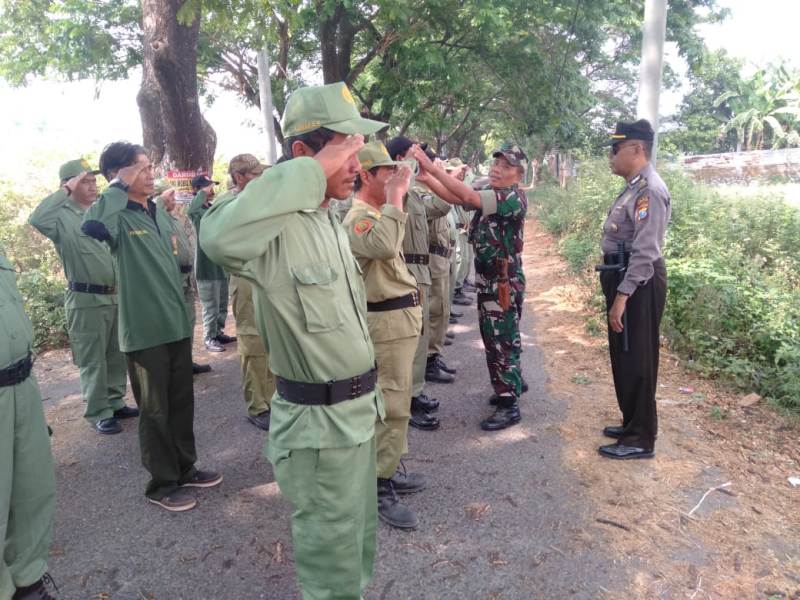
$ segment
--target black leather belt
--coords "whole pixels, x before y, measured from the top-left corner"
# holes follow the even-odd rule
[[[604,254],[603,259],[604,264],[608,265],[619,264],[619,254],[615,252],[616,253],[608,253]],[[625,253],[625,258],[626,262],[629,260],[631,253],[626,251]]]
[[[407,264],[414,264],[427,265],[429,264],[430,258],[428,254],[404,254],[404,259]]]
[[[389,311],[418,306],[420,303],[419,291],[416,291],[401,297],[394,298],[379,302],[367,302],[367,310],[370,312]]]
[[[115,294],[117,289],[113,286],[109,286],[92,284],[74,282],[70,281],[68,284],[68,289],[72,291],[85,293],[98,294]]]
[[[0,387],[4,387],[17,385],[25,381],[30,375],[33,363],[31,352],[25,358],[9,366],[4,369],[0,370]]]
[[[183,274],[187,274],[191,272],[192,270],[192,265],[182,265],[178,268],[180,268],[180,272]]]
[[[446,258],[450,258],[453,249],[436,244],[431,244],[429,247],[429,253],[437,255]]]
[[[377,369],[374,368],[363,374],[347,379],[336,381],[330,381],[326,383],[308,383],[292,381],[276,375],[276,388],[279,395],[284,399],[295,404],[306,405],[330,405],[357,398],[374,390],[377,380]]]

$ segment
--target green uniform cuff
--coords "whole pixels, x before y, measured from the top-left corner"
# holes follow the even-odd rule
[[[383,217],[391,218],[397,221],[402,224],[406,223],[408,216],[408,214],[393,205],[389,204],[385,204],[381,209],[381,213]]]

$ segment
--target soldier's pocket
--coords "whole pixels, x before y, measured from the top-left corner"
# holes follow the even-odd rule
[[[101,354],[100,341],[100,334],[95,334],[81,333],[79,334],[74,334],[69,337],[73,358],[73,363],[80,367],[89,365],[96,360],[96,357],[104,355],[104,350]]]
[[[343,322],[340,305],[335,296],[334,283],[337,279],[337,273],[329,264],[318,263],[297,267],[292,267],[292,272],[300,302],[305,318],[307,331],[313,333],[331,331],[341,326]]]

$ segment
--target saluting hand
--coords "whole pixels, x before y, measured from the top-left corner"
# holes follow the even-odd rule
[[[81,183],[89,173],[85,171],[71,178],[63,186],[68,194],[72,194],[75,190]]]
[[[421,169],[430,172],[434,171],[435,168],[433,163],[424,151],[420,147],[418,144],[414,144],[411,148],[412,156],[416,159],[419,164]]]
[[[312,157],[322,165],[326,178],[330,178],[334,174],[352,157],[364,146],[364,136],[357,134],[348,136],[339,142],[330,141],[318,152]]]
[[[385,185],[386,197],[386,202],[395,206],[395,207],[402,208],[403,199],[407,193],[410,185],[412,173],[408,166],[400,166],[387,180]]]
[[[124,184],[128,186],[132,185],[140,173],[147,165],[144,163],[138,161],[133,164],[122,168],[118,171],[116,177],[121,180]]]

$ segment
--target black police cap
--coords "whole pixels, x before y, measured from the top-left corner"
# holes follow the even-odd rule
[[[654,141],[654,131],[649,121],[645,119],[641,119],[632,123],[622,122],[617,123],[615,132],[610,135],[610,140],[606,143],[611,145],[628,140],[642,140],[648,142]]]

